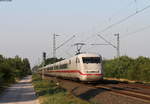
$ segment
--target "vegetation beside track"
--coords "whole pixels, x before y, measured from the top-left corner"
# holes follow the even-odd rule
[[[55,83],[52,81],[46,80],[42,80],[40,75],[36,74],[33,74],[32,78],[33,83],[36,93],[39,98],[40,102],[40,104],[89,104],[89,103],[73,96],[72,94],[68,92],[63,88],[59,86]]]
[[[17,56],[14,58],[7,58],[1,55],[0,56],[0,92],[4,91],[2,90],[6,88],[10,85],[10,84],[15,82],[17,80],[27,75],[27,74],[31,74],[30,64],[27,58],[25,58],[23,59],[18,56]]]
[[[121,56],[121,57],[109,60],[104,60],[103,62],[105,77],[118,78],[122,78],[132,80],[146,82],[150,82],[150,58],[148,58],[141,56],[135,59],[131,58],[127,56]]]
[[[123,79],[132,80],[139,82],[146,82],[150,83],[150,58],[145,57],[141,56],[137,58],[133,58],[126,56],[121,56],[121,57],[108,60],[103,60],[104,73],[104,77],[111,78]],[[63,60],[65,58],[48,58],[47,60],[46,58],[45,65],[52,64],[59,61]],[[39,67],[43,66],[43,63],[42,63],[38,66],[36,66],[32,69],[36,71]]]

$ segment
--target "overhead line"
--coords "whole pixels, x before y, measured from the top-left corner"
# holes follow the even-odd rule
[[[139,10],[132,14],[128,16],[117,22],[110,25],[99,32],[100,33],[104,32],[109,29],[117,25],[118,25],[123,22],[136,15],[141,12],[142,12],[147,9],[150,8],[150,5],[149,5],[144,8],[140,10]],[[92,36],[94,35],[91,36],[87,38],[86,38],[85,42],[90,39],[96,36],[97,35]],[[83,41],[83,40],[82,39],[82,41]]]
[[[115,16],[119,14],[122,10],[126,8],[127,10],[127,6],[126,6],[121,9],[119,9],[119,11],[115,13],[112,13],[114,14],[110,16],[109,19],[110,20]],[[133,2],[127,5],[130,6],[134,3],[136,2]]]
[[[104,40],[104,41],[110,45],[115,48],[117,48],[117,47],[107,40],[102,36],[100,35],[96,35],[99,37]]]
[[[93,35],[91,36],[90,36],[83,40],[86,40],[84,41],[82,40],[81,42],[85,42],[90,39],[96,36],[97,35]],[[119,14],[117,13],[121,11],[119,10],[118,12],[114,13],[113,14],[113,15],[108,18],[111,19],[112,19],[112,16],[113,18],[115,14]],[[130,6],[132,3],[133,5],[133,2],[127,5]],[[126,7],[121,8],[124,9]]]
[[[105,32],[107,30],[113,27],[114,26],[115,26],[123,22],[136,15],[141,12],[142,12],[147,9],[150,8],[150,5],[149,5],[144,8],[140,10],[139,10],[132,14],[126,17],[121,20],[120,20],[117,22],[112,24],[105,28],[101,31],[99,33]]]
[[[74,34],[73,36],[60,45],[55,49],[57,49],[61,47],[71,40],[76,36]]]
[[[62,47],[62,51],[68,56],[70,57],[73,56],[69,53],[68,49],[69,51],[71,47],[68,48],[64,50]]]
[[[150,28],[150,25],[147,26],[142,28],[132,32],[128,33],[124,36],[121,37],[124,38],[126,37],[134,34],[145,30]]]

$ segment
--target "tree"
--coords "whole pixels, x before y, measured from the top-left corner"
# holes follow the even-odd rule
[[[29,60],[26,58],[24,58],[23,61],[24,68],[23,68],[25,75],[27,74],[31,74],[31,70]]]
[[[45,65],[52,64],[59,61],[64,60],[64,58],[47,58],[45,61]]]

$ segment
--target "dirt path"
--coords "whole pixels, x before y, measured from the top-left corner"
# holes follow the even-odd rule
[[[16,84],[13,85],[4,91],[4,92],[0,97],[0,104],[39,104],[34,91],[33,87],[31,83],[32,78],[33,77],[29,76],[24,78]]]

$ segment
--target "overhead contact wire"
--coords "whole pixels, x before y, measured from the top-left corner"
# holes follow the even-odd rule
[[[140,10],[139,10],[132,14],[117,22],[110,25],[98,33],[106,32],[105,31],[107,30],[117,25],[118,25],[123,22],[136,15],[141,12],[142,12],[147,9],[150,8],[150,5],[149,5],[144,8]]]

